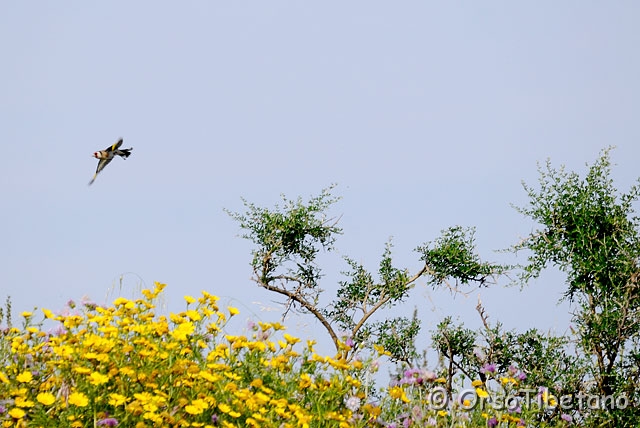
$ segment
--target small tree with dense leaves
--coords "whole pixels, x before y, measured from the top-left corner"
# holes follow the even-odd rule
[[[639,338],[640,326],[640,270],[638,264],[640,249],[639,219],[634,214],[633,205],[640,195],[638,184],[633,185],[627,193],[619,194],[611,178],[610,148],[604,150],[583,179],[576,172],[567,172],[564,168],[554,169],[549,162],[540,170],[539,189],[523,184],[530,198],[528,206],[518,208],[519,212],[538,222],[542,226],[513,247],[515,251],[528,250],[528,263],[524,267],[521,278],[525,283],[538,276],[548,264],[556,266],[567,275],[567,288],[563,296],[577,307],[573,315],[582,350],[593,358],[594,368],[592,375],[595,382],[595,393],[605,396],[625,393],[632,405],[623,411],[612,410],[600,417],[611,420],[619,426],[640,416],[638,409],[640,388],[638,366],[640,358]]]
[[[416,356],[414,340],[419,330],[417,317],[397,317],[375,322],[372,316],[405,300],[419,279],[425,278],[432,287],[446,286],[455,291],[460,285],[473,283],[484,286],[505,269],[501,266],[481,261],[475,250],[474,230],[455,227],[444,230],[439,238],[416,248],[423,266],[413,275],[408,269],[395,267],[392,259],[390,242],[385,248],[379,266],[377,278],[361,264],[348,257],[344,258],[351,269],[345,272],[346,279],[339,283],[336,297],[326,307],[320,304],[322,270],[316,263],[316,257],[321,250],[332,251],[338,234],[342,233],[335,218],[328,216],[329,209],[339,199],[331,195],[331,187],[307,201],[283,199],[284,205],[272,209],[259,207],[244,200],[247,211],[243,213],[228,212],[244,231],[243,237],[252,241],[255,246],[252,252],[253,279],[259,286],[285,297],[285,312],[293,308],[313,315],[327,331],[337,350],[346,358],[352,357],[357,349],[381,343],[391,352],[391,359],[407,362]]]

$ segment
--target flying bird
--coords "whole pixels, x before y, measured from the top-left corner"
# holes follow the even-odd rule
[[[89,184],[90,185],[94,182],[98,174],[110,163],[113,158],[117,155],[125,159],[130,155],[133,148],[125,149],[119,149],[123,142],[122,137],[119,141],[108,147],[104,150],[98,151],[93,154],[93,157],[100,159],[95,173]]]

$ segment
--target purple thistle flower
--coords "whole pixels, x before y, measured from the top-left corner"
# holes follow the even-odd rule
[[[213,414],[211,417],[211,420],[214,425],[217,425],[218,423],[218,418],[217,414]]]
[[[497,418],[493,417],[487,420],[487,427],[492,428],[492,427],[496,427],[498,424]]]
[[[423,418],[423,413],[421,407],[416,405],[417,406],[414,406],[412,410],[411,415],[414,419],[419,420]]]
[[[404,372],[403,377],[400,381],[399,383],[402,384],[412,384],[416,382],[416,378],[413,376],[418,372],[417,369],[409,369]]]
[[[520,405],[516,405],[515,407],[510,407],[506,410],[510,413],[521,413],[522,411],[522,409]]]
[[[264,340],[268,339],[271,335],[271,331],[269,330],[265,330],[267,331],[260,330],[256,335],[258,340]]]
[[[495,373],[496,369],[496,368],[495,364],[486,364],[480,369],[480,373],[486,374],[487,373]]]
[[[361,402],[360,398],[359,398],[355,396],[350,396],[345,402],[345,406],[350,410],[355,413],[360,407]]]
[[[97,423],[97,426],[102,426],[113,427],[118,426],[118,422],[117,419],[110,417],[99,420]]]
[[[420,385],[427,381],[432,381],[436,379],[436,373],[417,368],[405,370],[403,377],[399,382],[399,384],[416,384]]]
[[[424,377],[426,381],[432,382],[436,380],[437,376],[435,372],[431,371],[425,371],[424,373]]]
[[[572,416],[571,416],[567,414],[562,414],[561,417],[561,419],[568,422],[572,422],[573,420]]]
[[[49,330],[49,334],[55,337],[61,336],[67,333],[67,331],[64,325],[60,324]]]
[[[544,386],[540,386],[538,390],[538,393],[537,396],[542,398],[543,394],[548,394],[548,388]]]

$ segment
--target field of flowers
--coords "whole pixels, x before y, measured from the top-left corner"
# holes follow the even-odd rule
[[[45,308],[42,313],[22,312],[23,326],[2,329],[0,341],[0,424],[4,427],[301,427],[456,427],[533,426],[526,421],[550,402],[545,391],[538,391],[539,407],[522,408],[520,399],[496,405],[527,376],[515,367],[499,376],[491,366],[485,367],[486,380],[476,380],[464,390],[450,395],[444,388],[445,379],[425,369],[406,369],[386,387],[372,385],[371,376],[386,361],[384,349],[376,347],[372,356],[365,359],[322,356],[314,352],[314,341],[303,341],[286,333],[283,325],[275,323],[251,322],[243,335],[231,335],[225,328],[230,317],[238,315],[236,307],[219,308],[217,297],[205,292],[199,297],[185,296],[186,310],[165,317],[156,313],[155,304],[165,285],[156,282],[154,290],[143,290],[140,299],[117,298],[109,307],[87,304],[59,315]],[[569,418],[559,418],[558,427],[569,423]]]

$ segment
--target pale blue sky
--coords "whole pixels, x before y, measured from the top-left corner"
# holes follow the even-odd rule
[[[11,294],[16,312],[36,306],[60,309],[68,299],[87,295],[99,302],[123,274],[126,288],[168,282],[167,307],[180,311],[182,295],[206,290],[238,305],[246,316],[276,298],[250,282],[250,245],[236,236],[240,231],[222,209],[242,210],[240,197],[269,206],[278,201],[280,193],[306,197],[335,182],[343,199],[334,209],[346,234],[337,241],[339,253],[323,257],[328,275],[323,287],[332,293],[345,265],[339,255],[347,255],[375,269],[386,240],[393,235],[397,264],[417,271],[420,262],[412,250],[450,225],[476,226],[480,251],[485,259],[517,262],[516,258],[491,252],[514,243],[534,226],[509,207],[527,200],[519,181],[536,182],[536,163],[550,157],[553,163],[583,170],[605,146],[614,145],[615,181],[624,192],[638,175],[640,113],[640,6],[636,1],[498,2],[365,1],[339,2],[157,2],[1,2],[0,7],[0,138],[3,144],[0,159],[0,245],[1,299]],[[562,276],[550,273],[523,291],[498,287],[480,292],[491,318],[511,327],[567,330],[567,307],[555,305],[564,287]],[[445,315],[459,316],[473,326],[480,324],[474,309],[478,293],[466,299],[429,291],[421,284],[405,307],[408,314],[417,305],[425,322],[423,336]],[[89,188],[87,184],[98,162],[90,155],[121,138],[135,150],[126,162],[116,158]],[[308,317],[291,320],[306,334],[324,337],[324,331]]]

